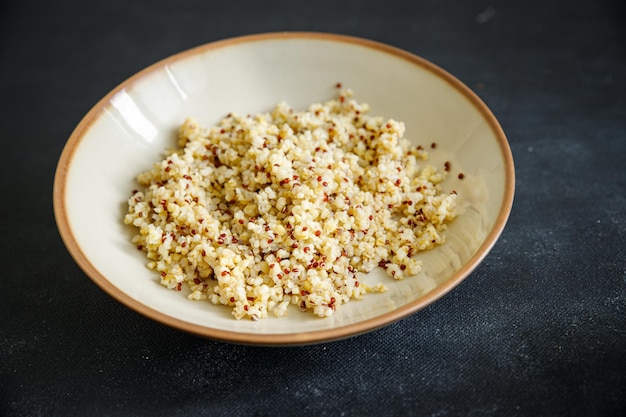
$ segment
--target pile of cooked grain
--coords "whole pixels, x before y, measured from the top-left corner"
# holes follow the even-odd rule
[[[179,290],[185,285],[190,289],[189,299],[228,305],[237,319],[247,317],[255,320],[271,314],[283,317],[290,303],[321,317],[330,316],[338,306],[371,291],[385,291],[385,285],[368,286],[361,280],[363,274],[381,266],[395,280],[418,273],[422,265],[412,255],[444,242],[441,232],[455,216],[456,192],[442,194],[439,184],[447,174],[430,166],[421,167],[419,161],[428,159],[426,152],[403,137],[404,123],[368,115],[369,107],[353,100],[350,90],[345,90],[335,99],[299,112],[281,102],[271,113],[245,116],[228,115],[213,128],[205,130],[193,119],[186,119],[178,134],[179,147],[151,170],[138,176],[138,182],[145,190],[132,192],[125,222],[140,229],[132,242],[148,254],[148,267],[160,272],[162,285]]]

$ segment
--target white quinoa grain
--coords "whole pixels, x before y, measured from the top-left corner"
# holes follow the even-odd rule
[[[185,120],[178,132],[179,148],[136,178],[143,189],[130,195],[124,222],[139,229],[132,241],[148,258],[148,267],[159,272],[163,286],[179,290],[185,285],[190,289],[189,299],[229,305],[235,318],[261,319],[271,314],[284,316],[290,303],[321,317],[329,317],[340,305],[369,292],[386,291],[383,283],[370,287],[362,282],[362,275],[377,267],[383,267],[389,276],[398,279],[417,274],[422,266],[413,255],[445,242],[442,232],[455,216],[456,193],[444,194],[439,187],[447,173],[418,163],[427,159],[427,153],[404,138],[405,127],[402,122],[369,116],[369,105],[353,101],[350,90],[342,90],[338,99],[311,105],[307,111],[297,112],[284,103],[278,104],[272,112],[243,117],[231,114],[206,131],[192,118]]]

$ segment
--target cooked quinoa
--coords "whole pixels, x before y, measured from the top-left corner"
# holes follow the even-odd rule
[[[442,232],[455,216],[456,193],[442,193],[440,185],[449,169],[439,170],[425,163],[427,151],[404,138],[405,125],[401,122],[368,115],[369,105],[354,101],[350,90],[342,90],[336,99],[310,106],[307,111],[297,111],[282,102],[270,113],[243,116],[229,114],[211,129],[204,129],[192,118],[186,119],[178,131],[178,148],[151,169],[137,176],[141,189],[133,191],[124,221],[139,229],[132,242],[147,255],[149,268],[158,271],[163,286],[178,290],[186,286],[191,291],[187,298],[231,306],[235,318],[261,319],[269,315],[284,316],[290,303],[321,317],[330,316],[340,305],[371,291],[378,292],[387,290],[383,282],[371,287],[363,282],[363,274],[382,266],[391,278],[398,279],[417,274],[422,264],[413,255],[445,242]]]

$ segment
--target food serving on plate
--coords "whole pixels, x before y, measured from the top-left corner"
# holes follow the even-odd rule
[[[443,193],[440,185],[450,168],[449,162],[442,171],[423,163],[427,158],[427,151],[404,137],[405,126],[402,122],[369,115],[369,105],[355,101],[350,90],[341,90],[337,98],[312,105],[305,111],[297,111],[282,102],[269,113],[243,116],[229,114],[210,129],[203,129],[195,119],[186,119],[178,131],[178,148],[137,178],[142,189],[131,192],[124,222],[139,229],[132,242],[148,256],[148,267],[159,272],[162,285],[179,290],[188,287],[190,300],[206,300],[231,307],[235,318],[261,319],[269,315],[284,316],[290,303],[321,317],[330,316],[340,305],[363,296],[367,291],[386,291],[385,284],[367,285],[361,276],[377,267],[384,268],[391,278],[399,279],[419,273],[422,264],[413,255],[445,242],[442,233],[455,217],[456,192]]]

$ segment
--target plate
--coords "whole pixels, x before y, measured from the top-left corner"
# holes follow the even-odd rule
[[[60,157],[54,181],[54,210],[59,231],[71,255],[86,274],[108,294],[131,309],[168,326],[201,336],[236,343],[279,345],[318,343],[353,336],[385,326],[412,314],[441,298],[467,277],[486,256],[502,232],[511,209],[514,192],[514,164],[506,136],[493,114],[474,92],[445,70],[411,53],[370,40],[334,34],[314,33],[271,33],[234,38],[204,45],[173,55],[141,71],[113,89],[86,114],[71,135]],[[133,229],[123,224],[129,193],[135,186],[135,176],[163,158],[163,151],[174,146],[176,131],[186,117],[193,116],[204,126],[211,126],[228,113],[248,114],[269,111],[281,100],[298,109],[336,97],[338,82],[354,91],[355,100],[370,104],[372,114],[406,122],[406,136],[417,143],[437,143],[436,149],[430,149],[429,163],[436,165],[449,161],[454,171],[441,186],[458,192],[460,214],[445,232],[446,244],[418,255],[425,262],[422,273],[396,281],[385,276],[378,267],[365,280],[384,283],[389,289],[343,305],[329,318],[319,318],[310,313],[291,311],[284,317],[259,320],[235,320],[228,307],[187,299],[183,293],[161,287],[157,274],[146,267],[146,257],[131,244]],[[456,173],[465,174],[461,181]]]

